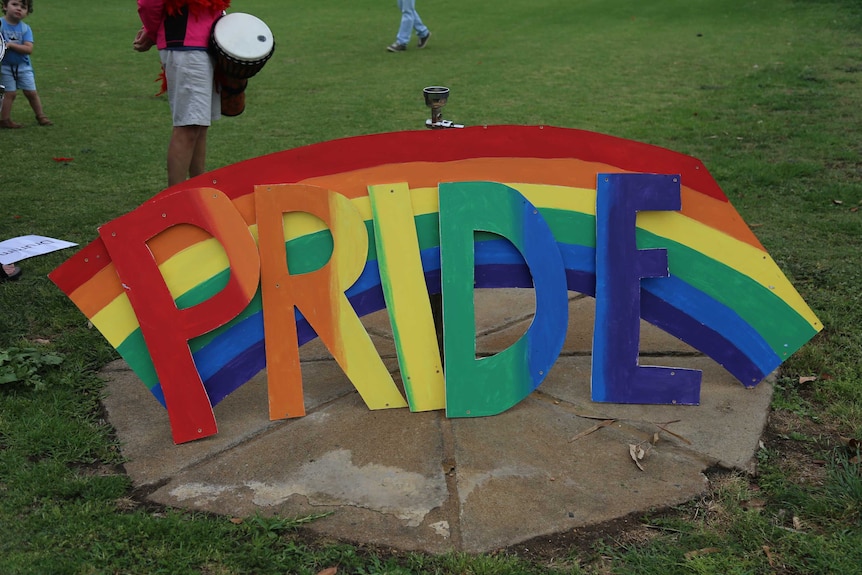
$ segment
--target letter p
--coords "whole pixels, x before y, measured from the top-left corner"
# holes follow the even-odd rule
[[[99,232],[138,320],[164,394],[174,441],[178,444],[215,434],[217,430],[211,404],[187,342],[225,324],[242,312],[252,299],[259,283],[259,257],[254,239],[245,222],[228,197],[215,189],[195,188],[162,196],[101,227]],[[189,224],[204,230],[221,243],[229,261],[230,275],[227,285],[213,297],[187,309],[178,309],[147,242],[162,232],[180,224]]]

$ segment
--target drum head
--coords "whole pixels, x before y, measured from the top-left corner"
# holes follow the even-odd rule
[[[252,15],[244,13],[230,13],[219,19],[215,25],[213,32],[213,39],[220,49],[227,55],[237,60],[251,62],[259,60],[269,55],[273,51],[274,42],[271,30],[263,21]]]

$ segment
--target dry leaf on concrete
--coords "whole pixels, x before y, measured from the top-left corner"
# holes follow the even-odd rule
[[[635,444],[629,444],[629,450],[630,456],[637,466],[641,471],[645,471],[639,460],[643,458],[643,449]]]

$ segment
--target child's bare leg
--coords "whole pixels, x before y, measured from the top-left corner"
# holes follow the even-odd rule
[[[41,100],[36,90],[22,90],[29,103],[40,125],[51,125],[52,123],[45,115],[43,111]]]
[[[17,94],[16,90],[11,92],[6,92],[3,100],[2,107],[0,107],[0,128],[22,128],[22,125],[11,120],[11,111],[13,103]]]
[[[199,140],[202,134],[205,138],[206,126],[191,125],[193,126],[174,126],[169,144],[167,158],[168,182],[169,186],[185,181],[192,173],[193,162],[203,163],[200,158],[195,158]],[[203,150],[205,154],[205,142]],[[194,169],[200,169],[197,165]]]
[[[17,95],[17,91],[13,91],[11,92],[6,92],[2,104],[2,108],[0,108],[0,120],[6,121],[10,120],[12,105]]]

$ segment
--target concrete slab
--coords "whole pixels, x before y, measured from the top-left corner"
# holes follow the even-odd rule
[[[655,448],[643,465],[648,472],[640,471],[630,458],[628,444],[649,441],[649,436],[620,423],[574,441],[574,437],[592,427],[596,422],[575,416],[565,406],[533,396],[505,413],[491,418],[453,421],[457,467],[457,495],[460,506],[461,549],[470,552],[486,551],[545,534],[565,531],[626,515],[632,512],[682,502],[700,494],[706,487],[706,479],[701,472],[708,463],[695,452],[669,445]]]
[[[369,411],[324,346],[312,341],[301,349],[307,417],[271,423],[267,417],[266,377],[264,372],[215,407],[219,435],[180,446],[172,444],[167,414],[121,360],[104,370],[108,385],[105,406],[121,440],[129,477],[153,502],[233,516],[260,514],[283,516],[326,515],[307,525],[312,531],[336,539],[438,553],[448,551],[482,552],[691,499],[707,489],[704,469],[717,464],[749,470],[766,417],[772,389],[768,382],[747,391],[718,365],[646,323],[642,328],[642,363],[704,370],[701,406],[652,406],[597,404],[589,400],[590,351],[592,334],[592,298],[571,297],[570,328],[564,352],[539,390],[503,415],[474,419],[447,419],[442,412],[412,413],[405,409]],[[477,290],[477,349],[480,354],[494,354],[509,346],[528,328],[534,306],[532,290]],[[398,382],[397,362],[386,312],[362,318],[384,360]],[[646,451],[640,470],[631,457],[629,445],[639,445]]]
[[[521,306],[528,306],[534,313],[535,305],[532,290],[521,289],[505,290],[485,290],[476,290],[477,333],[480,337],[477,343],[477,352],[480,356],[493,354],[514,344],[528,329],[533,319],[532,314],[521,315],[510,312],[500,313],[495,311],[497,306],[516,310]],[[562,355],[578,354],[587,355],[591,354],[595,311],[595,300],[589,296],[576,295],[569,299],[569,322]],[[700,355],[695,349],[677,338],[653,326],[645,321],[641,321],[640,342],[640,354],[645,355],[669,355],[673,356]],[[503,292],[498,295],[491,292]]]
[[[745,388],[719,365],[706,356],[692,357],[665,356],[641,358],[640,364],[697,369],[703,371],[700,406],[644,405],[597,403],[590,401],[590,357],[561,357],[554,366],[546,382],[539,388],[544,394],[567,403],[579,414],[603,420],[616,419],[649,433],[659,432],[660,440],[687,446],[723,467],[753,471],[753,457],[758,447],[758,442],[765,425],[773,390],[772,382],[768,380],[751,389]],[[666,424],[665,428],[681,437],[675,436],[659,428],[656,424]]]

